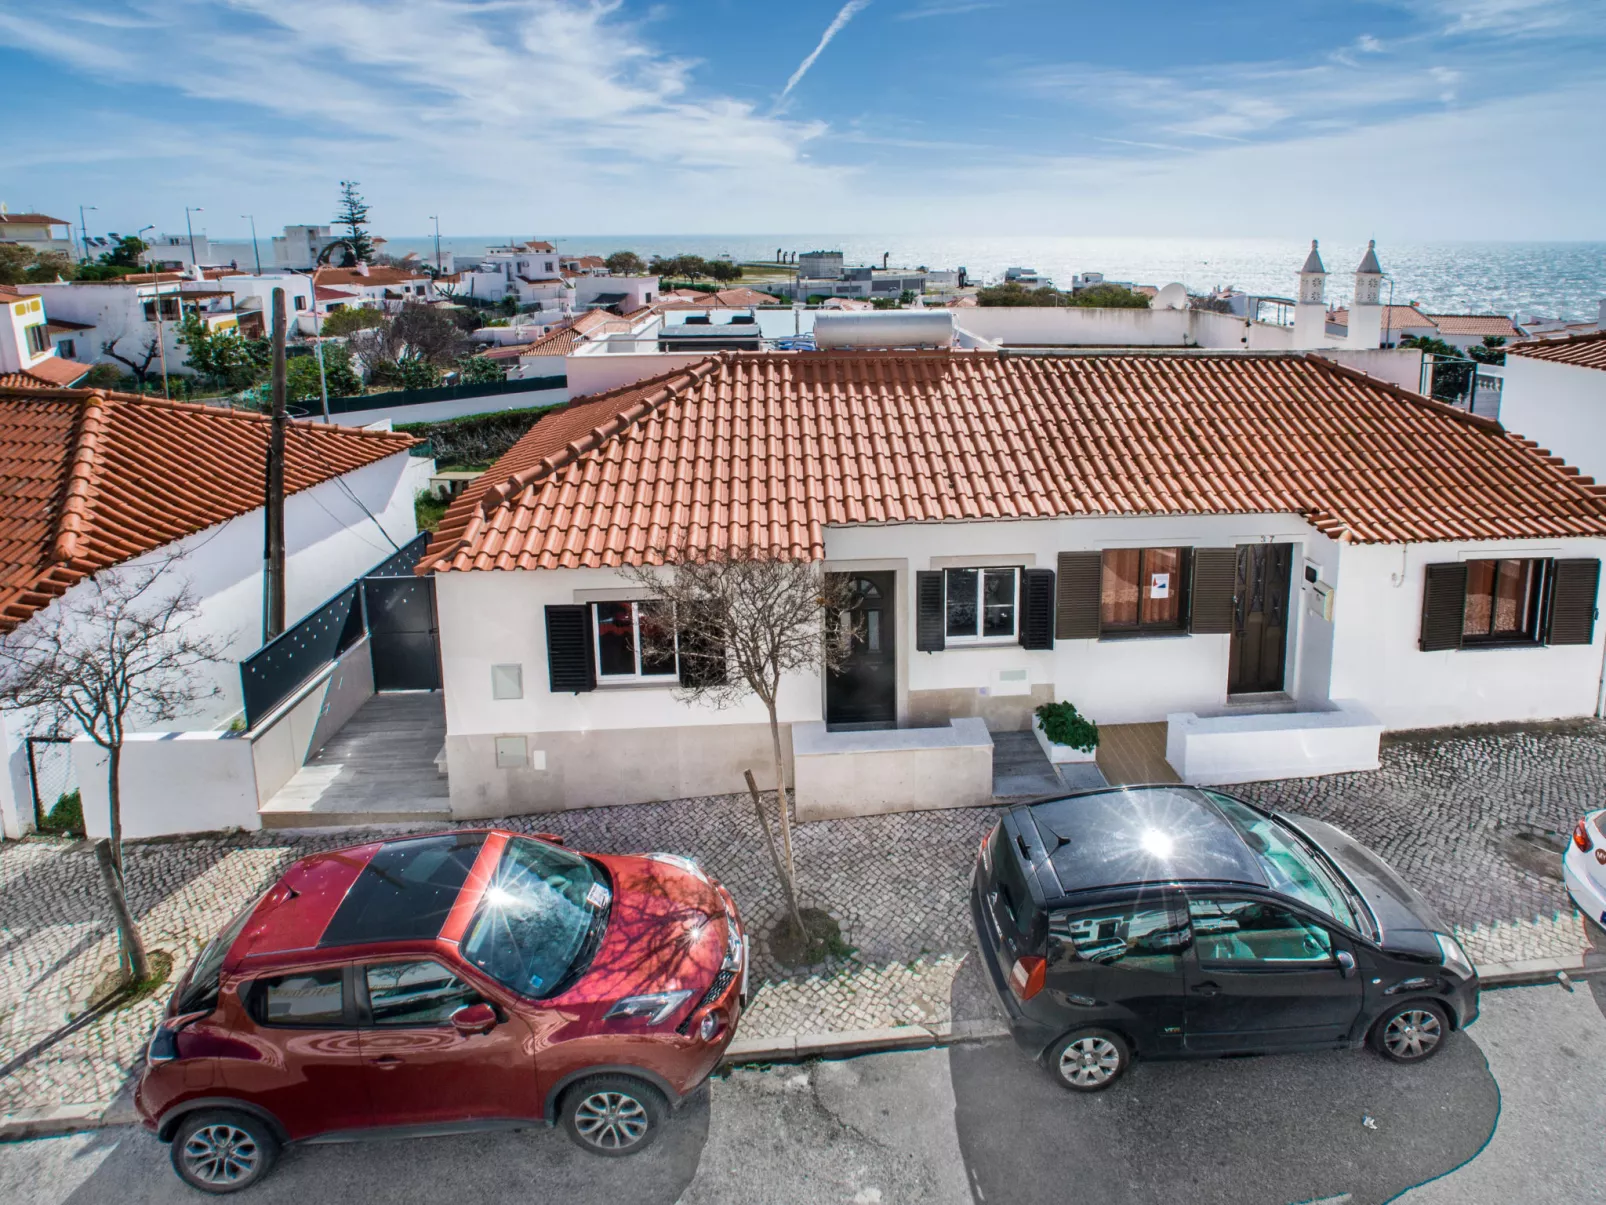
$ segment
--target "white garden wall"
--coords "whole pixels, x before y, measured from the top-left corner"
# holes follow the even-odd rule
[[[1504,381],[1498,418],[1506,429],[1532,439],[1598,481],[1606,481],[1606,370],[1563,364],[1509,354],[1503,372]]]

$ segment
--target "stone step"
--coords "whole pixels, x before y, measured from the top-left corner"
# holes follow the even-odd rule
[[[350,812],[321,812],[278,810],[262,810],[259,815],[264,830],[300,829],[346,827],[362,827],[399,824],[424,826],[450,823],[453,819],[449,810],[429,811],[414,810],[390,812],[374,811]]]

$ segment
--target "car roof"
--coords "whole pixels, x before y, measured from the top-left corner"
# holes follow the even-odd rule
[[[280,955],[305,955],[336,947],[412,940],[431,941],[439,935],[490,832],[478,830],[403,837],[314,855],[295,863],[262,899],[235,944],[228,961],[235,965],[248,958],[255,962]]]
[[[1038,832],[1049,861],[1064,893],[1114,886],[1183,880],[1229,882],[1266,886],[1268,881],[1248,845],[1205,793],[1188,785],[1104,788],[1029,805],[1025,809]]]

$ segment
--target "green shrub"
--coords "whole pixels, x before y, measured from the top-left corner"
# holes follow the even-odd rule
[[[78,836],[83,836],[85,831],[83,821],[81,797],[79,790],[75,789],[61,795],[44,820],[41,827],[44,832]]]
[[[1074,705],[1067,702],[1052,702],[1037,707],[1035,714],[1040,722],[1045,736],[1053,743],[1067,746],[1083,752],[1092,752],[1097,748],[1099,737],[1097,725],[1080,714]]]

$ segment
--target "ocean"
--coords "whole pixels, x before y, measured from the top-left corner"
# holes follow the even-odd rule
[[[1010,266],[1033,267],[1066,289],[1075,274],[1096,270],[1111,280],[1158,285],[1178,280],[1195,292],[1226,284],[1260,295],[1292,296],[1309,243],[1290,239],[1054,236],[760,235],[556,235],[534,232],[513,236],[441,237],[441,248],[465,255],[481,255],[488,246],[543,237],[564,253],[605,255],[628,249],[647,259],[656,254],[728,255],[740,260],[774,260],[777,251],[842,250],[848,263],[881,263],[885,253],[894,267],[967,268],[973,279],[997,279]],[[1395,303],[1416,302],[1432,313],[1497,313],[1593,320],[1606,293],[1606,242],[1385,242],[1378,247],[1379,260],[1392,281]],[[1335,304],[1346,304],[1352,291],[1352,274],[1366,247],[1353,239],[1320,246],[1329,274],[1328,299]],[[388,237],[386,254],[433,256],[432,237]],[[250,242],[214,242],[215,251],[248,267],[253,262]],[[265,236],[260,246],[265,266],[271,263],[271,245]]]

